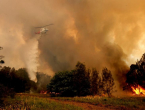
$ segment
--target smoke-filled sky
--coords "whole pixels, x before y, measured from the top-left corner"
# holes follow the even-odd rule
[[[52,75],[56,72],[65,70],[69,70],[74,68],[77,61],[83,62],[89,67],[96,67],[100,72],[103,67],[107,67],[112,70],[114,76],[122,76],[131,63],[135,63],[137,59],[139,59],[145,51],[145,43],[144,45],[145,37],[145,0],[0,0],[0,44],[3,48],[0,53],[6,57],[4,59],[6,63],[4,65],[12,67],[19,68],[26,67],[32,80],[36,79],[35,78],[35,72],[40,71]],[[46,35],[41,36],[33,34],[36,31],[34,27],[38,27],[52,23],[55,24],[48,27],[49,30]]]

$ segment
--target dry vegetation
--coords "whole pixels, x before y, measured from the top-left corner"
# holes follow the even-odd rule
[[[99,109],[105,109],[109,110],[110,109],[131,110],[135,109],[136,110],[144,110],[145,106],[145,97],[124,97],[120,98],[114,97],[108,98],[110,97],[101,97],[97,96],[93,97],[94,96],[78,97],[51,97],[47,94],[48,95],[38,94],[17,94],[14,99],[8,98],[7,97],[4,101],[4,106],[2,107],[1,108],[13,110],[17,109],[38,110],[48,110],[46,109],[55,110],[87,110],[85,109],[89,110],[98,108]]]
[[[9,110],[63,110],[61,109],[66,110],[82,110],[82,108],[80,107],[75,106],[67,104],[62,104],[62,103],[51,100],[49,98],[45,98],[40,95],[41,96],[37,95],[34,96],[33,94],[32,96],[27,94],[28,95],[16,95],[14,99],[10,98],[6,98],[3,103],[5,104],[2,106],[1,106],[0,110],[4,109]]]
[[[100,105],[102,106],[103,105],[108,108],[109,107],[115,107],[117,109],[123,109],[121,108],[129,110],[131,109],[144,110],[145,106],[145,97],[119,97],[121,98],[117,97],[98,97],[100,96],[96,97],[88,96],[86,97],[76,97],[72,98],[68,97],[70,98],[66,97],[57,97],[54,99],[62,100],[73,101],[86,103],[86,102],[91,104],[100,106]]]

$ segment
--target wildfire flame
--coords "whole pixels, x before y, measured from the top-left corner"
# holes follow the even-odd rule
[[[131,87],[134,93],[138,95],[142,94],[145,95],[145,89],[138,85],[138,87],[136,87],[136,88],[132,86],[133,87]]]
[[[40,91],[40,94],[47,94],[47,91],[42,91],[44,90]]]

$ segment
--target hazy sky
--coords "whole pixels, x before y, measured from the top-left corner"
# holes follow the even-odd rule
[[[0,0],[0,44],[3,48],[0,53],[6,57],[4,59],[6,63],[4,65],[17,68],[26,67],[32,80],[35,79],[35,73],[37,70],[52,75],[56,72],[64,70],[69,70],[74,68],[77,61],[83,62],[90,68],[95,67],[101,72],[102,67],[107,67],[112,70],[114,77],[123,77],[124,71],[129,67],[131,63],[135,63],[137,59],[141,59],[140,58],[144,52],[145,46],[145,31],[144,33],[145,25],[145,0]],[[50,26],[48,31],[46,35],[40,36],[34,34],[35,30],[34,26],[35,27],[46,25],[52,23],[55,25]]]

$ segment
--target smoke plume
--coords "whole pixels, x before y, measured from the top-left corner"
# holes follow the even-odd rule
[[[29,75],[32,79],[36,79],[35,71],[41,71],[50,75],[52,75],[56,72],[60,71],[73,69],[77,61],[84,62],[89,67],[96,67],[100,72],[103,67],[108,67],[112,72],[117,81],[123,77],[130,64],[135,62],[144,52],[144,46],[145,37],[144,39],[145,17],[145,8],[145,1],[143,0],[86,0],[54,0],[56,1],[48,0],[27,0],[23,1],[17,0],[0,0],[0,37],[1,45],[5,48],[1,51],[5,58],[5,65],[14,67],[16,68],[25,67],[28,69]],[[34,33],[35,31],[35,27],[46,25],[52,23],[55,25],[49,27],[47,34],[43,35],[38,39]]]

